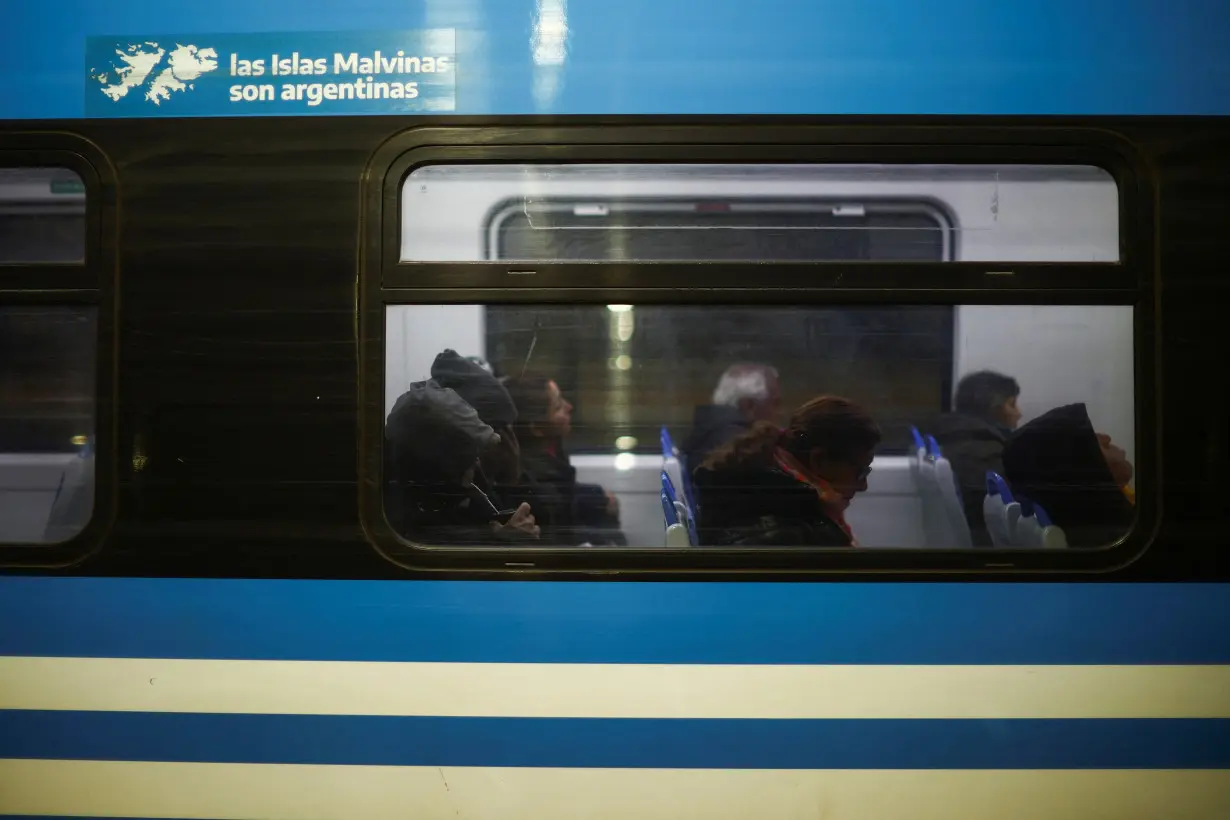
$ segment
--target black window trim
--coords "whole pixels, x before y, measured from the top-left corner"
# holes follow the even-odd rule
[[[1156,419],[1156,336],[1155,181],[1130,141],[1108,130],[968,123],[947,125],[833,125],[783,118],[759,126],[717,117],[683,124],[657,119],[634,125],[572,119],[569,125],[497,125],[412,128],[389,139],[374,152],[364,173],[358,292],[360,354],[360,512],[366,534],[381,556],[406,569],[470,577],[601,575],[633,579],[705,577],[797,579],[838,575],[907,578],[929,573],[1018,576],[1110,572],[1130,564],[1147,549],[1159,522]],[[384,308],[401,304],[534,304],[1017,304],[1124,305],[1134,307],[1135,399],[1137,490],[1136,522],[1126,538],[1108,548],[1064,551],[847,549],[690,549],[466,548],[415,545],[393,532],[383,515]],[[614,263],[401,262],[401,191],[409,172],[424,165],[491,163],[700,163],[1056,164],[1097,166],[1112,174],[1119,192],[1119,261],[1092,263],[842,263],[757,263],[756,287],[746,286],[746,263]]]
[[[75,172],[85,186],[85,260],[77,263],[0,263],[0,307],[24,305],[71,307],[89,306],[96,308],[95,373],[94,503],[91,518],[83,530],[71,539],[60,543],[0,543],[0,569],[13,570],[61,569],[83,561],[100,549],[114,521],[116,494],[116,350],[117,220],[115,204],[116,174],[109,160],[95,144],[68,132],[31,132],[0,133],[0,167],[61,168]]]

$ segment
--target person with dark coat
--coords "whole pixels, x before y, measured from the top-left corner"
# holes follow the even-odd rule
[[[780,384],[777,370],[766,365],[741,363],[730,366],[722,375],[712,397],[712,404],[695,407],[692,429],[680,448],[680,452],[689,471],[694,471],[709,454],[734,438],[748,431],[755,422],[763,420],[772,421],[777,415],[780,405]]]
[[[1023,498],[1042,506],[1053,524],[1063,529],[1069,547],[1102,547],[1112,545],[1128,533],[1134,521],[1134,508],[1128,486],[1134,472],[1123,450],[1113,444],[1108,436],[1096,433],[1084,404],[1072,404],[1055,409],[1029,422],[1014,433],[1003,453],[1004,476],[1015,498]]]
[[[780,430],[769,421],[759,421],[748,431],[717,450],[693,473],[700,500],[698,532],[701,546],[777,546],[846,547],[859,545],[843,515],[856,494],[865,490],[871,465],[881,434],[873,419],[858,405],[848,399],[824,396],[811,400],[794,412],[786,429]]]
[[[431,379],[441,386],[453,390],[475,410],[480,420],[490,426],[498,435],[498,441],[484,448],[480,456],[480,474],[476,476],[475,483],[488,494],[499,497],[503,488],[516,484],[520,475],[520,448],[515,429],[518,414],[515,404],[506,387],[490,372],[471,357],[464,357],[449,348],[436,356],[431,369]]]
[[[571,404],[565,399],[555,381],[533,374],[507,379],[505,383],[519,412],[515,428],[521,447],[521,496],[532,506],[544,532],[544,540],[552,544],[567,545],[623,546],[628,543],[620,530],[619,509],[616,497],[600,486],[578,482],[565,449],[565,441],[571,430]]]
[[[983,503],[986,493],[986,475],[988,471],[1003,473],[1002,457],[1005,446],[1022,415],[1016,405],[1021,390],[1015,379],[995,372],[981,371],[966,376],[959,382],[954,404],[955,412],[939,417],[929,430],[952,466],[974,547],[991,547],[992,543],[983,515]]]
[[[539,531],[528,505],[522,504],[507,520],[489,497],[473,484],[481,451],[498,440],[498,436],[457,393],[431,381],[414,383],[396,402],[385,424],[385,511],[390,525],[406,539],[431,545],[502,545],[538,537]]]

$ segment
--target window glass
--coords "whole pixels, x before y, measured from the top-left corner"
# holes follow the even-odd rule
[[[86,234],[84,183],[74,172],[64,169],[28,168],[0,169],[0,264],[84,263]]]
[[[984,512],[988,469],[1002,475],[1011,503],[1027,504],[1037,530],[1013,531],[1012,547],[1107,546],[1127,533],[1133,514],[1134,404],[1132,307],[1123,306],[925,306],[399,305],[386,308],[386,510],[390,523],[409,540],[429,545],[664,546],[668,539],[661,473],[668,466],[679,494],[696,493],[682,512],[697,525],[682,545],[838,547],[947,549],[991,547],[995,541]],[[804,435],[791,416],[820,396],[837,397],[811,407],[822,419]],[[523,501],[534,515],[537,537],[507,524]],[[680,452],[681,466],[665,459],[659,436],[664,427]],[[937,442],[918,454],[913,429]],[[697,469],[710,471],[705,484],[689,480]]]
[[[921,206],[877,209],[847,208],[821,203],[786,203],[749,206],[723,203],[689,203],[673,206],[628,203],[621,207],[573,203],[552,203],[532,209],[514,202],[498,215],[493,227],[495,258],[513,260],[575,260],[580,261],[693,260],[697,259],[806,261],[813,260],[880,260],[941,261],[947,258],[948,231],[940,213]]]
[[[94,461],[96,354],[96,309],[88,307],[36,306],[0,306],[0,543],[58,543],[80,533],[92,514],[94,488]]]
[[[648,164],[438,165],[415,168],[406,178],[402,193],[402,261],[861,261],[985,261],[1118,262],[1118,194],[1114,178],[1101,169],[1085,166]]]
[[[521,370],[532,342],[534,347],[528,370],[548,369],[569,385],[574,419],[569,448],[577,454],[610,450],[615,439],[635,439],[634,452],[658,452],[658,429],[664,424],[679,430],[691,424],[693,408],[706,402],[723,368],[733,362],[770,362],[780,372],[785,406],[796,406],[808,398],[813,385],[824,384],[831,391],[875,403],[885,432],[881,453],[906,453],[909,437],[908,426],[922,415],[942,410],[951,385],[953,361],[953,307],[759,308],[716,306],[493,306],[485,309],[484,353],[502,374]]]

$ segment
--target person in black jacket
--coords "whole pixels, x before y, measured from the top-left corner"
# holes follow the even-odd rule
[[[775,421],[780,408],[780,382],[778,373],[774,368],[761,364],[741,363],[730,366],[722,375],[712,397],[712,404],[695,407],[692,429],[680,449],[688,470],[693,472],[709,454],[735,437],[748,431],[756,421]]]
[[[620,530],[619,507],[615,496],[600,486],[578,482],[565,448],[565,441],[571,430],[572,405],[564,398],[556,382],[538,375],[528,374],[504,382],[517,407],[518,417],[515,428],[521,448],[522,495],[531,505],[544,532],[543,541],[560,545],[626,546],[626,539]]]
[[[1004,475],[1014,496],[1040,504],[1054,524],[1063,530],[1070,547],[1108,547],[1125,536],[1132,526],[1135,511],[1128,485],[1134,472],[1122,449],[1113,444],[1109,437],[1096,433],[1084,404],[1073,404],[1057,408],[1031,421],[1014,433],[1003,453]]]
[[[406,539],[430,545],[500,545],[538,538],[539,530],[528,504],[523,504],[506,520],[487,494],[473,484],[481,451],[497,442],[497,435],[458,394],[431,381],[414,383],[396,402],[385,424],[385,514],[391,526]]]
[[[962,377],[956,392],[954,412],[940,417],[930,431],[953,468],[974,547],[991,547],[992,543],[983,515],[983,503],[986,492],[986,475],[988,471],[1003,473],[1002,459],[1005,445],[1022,417],[1016,403],[1020,393],[1019,383],[1011,377],[990,371],[981,371]]]
[[[882,434],[868,413],[849,399],[823,396],[811,400],[795,411],[784,431],[767,421],[756,422],[750,430],[711,454],[693,475],[701,501],[698,518],[701,546],[795,546],[832,547],[858,546],[843,514],[856,494],[866,489],[874,453]]]
[[[498,435],[498,440],[484,448],[480,456],[480,475],[476,476],[475,483],[487,493],[498,498],[504,488],[516,484],[521,473],[519,444],[515,429],[518,416],[516,406],[506,387],[491,373],[472,358],[467,358],[450,349],[446,349],[435,358],[431,370],[432,380],[443,387],[452,389],[475,410],[480,420],[490,426]]]

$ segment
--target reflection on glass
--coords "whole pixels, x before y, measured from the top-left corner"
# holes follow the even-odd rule
[[[530,46],[534,66],[533,95],[540,112],[549,110],[561,86],[563,67],[566,59],[568,27],[566,15],[567,5],[566,0],[537,0]]]
[[[37,307],[0,307],[0,543],[58,543],[72,538],[88,523],[93,508],[95,344],[96,312],[91,308]]]
[[[386,502],[390,522],[409,541],[446,546],[663,546],[669,508],[690,528],[685,539],[700,547],[1015,548],[1039,549],[1105,546],[1127,533],[1133,514],[1134,406],[1132,308],[1109,306],[708,306],[494,305],[450,306],[445,322],[437,305],[388,307]],[[457,399],[420,396],[433,378]],[[665,459],[660,444],[664,427],[678,452]],[[635,332],[620,339],[623,318],[635,318]]]

